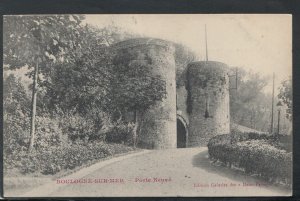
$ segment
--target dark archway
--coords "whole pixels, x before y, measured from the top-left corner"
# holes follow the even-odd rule
[[[177,119],[177,148],[186,148],[187,146],[187,131],[185,126],[183,122],[178,118]]]

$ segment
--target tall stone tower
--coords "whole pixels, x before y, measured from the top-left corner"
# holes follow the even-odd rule
[[[228,134],[230,130],[229,94],[229,85],[228,68],[226,64],[213,61],[201,61],[199,62],[193,62],[188,65],[187,75],[187,111],[189,115],[189,134],[187,143],[189,147],[200,146],[206,146],[209,139],[214,136],[220,134]]]
[[[154,77],[158,74],[166,85],[166,95],[164,99],[158,102],[144,113],[145,114],[139,115],[143,118],[140,126],[140,130],[138,138],[138,146],[146,148],[159,149],[176,148],[176,142],[177,138],[176,133],[176,100],[175,65],[174,52],[175,50],[173,44],[164,40],[148,38],[139,38],[135,39],[132,39],[120,42],[113,46],[117,53],[128,52],[136,58],[127,58],[131,60],[137,60],[151,63],[151,69],[149,69]]]

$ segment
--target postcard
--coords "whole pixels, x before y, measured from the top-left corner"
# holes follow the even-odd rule
[[[50,15],[7,15],[3,17],[3,115],[4,197],[219,197],[292,196],[292,114],[292,16],[285,14],[167,14],[54,14]]]

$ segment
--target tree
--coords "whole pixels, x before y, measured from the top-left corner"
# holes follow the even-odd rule
[[[68,62],[69,58],[65,57],[66,53],[71,49],[75,49],[77,46],[75,38],[79,38],[79,33],[77,30],[83,18],[82,16],[72,15],[53,15],[49,16],[8,16],[4,17],[4,32],[3,36],[4,42],[3,46],[4,54],[3,53],[4,64],[10,69],[17,69],[26,66],[31,70],[28,75],[33,79],[31,113],[31,123],[29,153],[34,146],[35,132],[36,98],[37,100],[38,83],[42,80],[38,79],[40,74],[45,77],[49,74],[51,74],[52,64],[56,62]]]
[[[4,114],[14,114],[18,113],[22,115],[21,116],[25,115],[29,113],[29,100],[27,97],[26,92],[24,87],[21,83],[13,74],[10,74],[5,77],[4,76],[3,91],[3,98]]]
[[[268,79],[258,74],[259,73],[247,72],[240,68],[238,71],[238,90],[230,89],[230,107],[231,117],[233,122],[252,128],[265,131],[268,129],[269,115],[271,110],[270,109],[271,95],[263,92],[264,88],[267,84]],[[232,83],[231,85],[235,87]]]
[[[186,68],[188,64],[198,59],[195,53],[193,52],[187,47],[183,45],[178,43],[174,43],[175,48],[175,52],[174,57],[175,55],[176,73],[176,79],[180,79],[179,78],[182,73]]]
[[[291,122],[292,118],[292,109],[293,105],[292,100],[292,81],[291,76],[290,78],[282,82],[280,87],[280,91],[278,95],[278,97],[287,107],[286,112],[286,116]]]
[[[77,59],[75,63],[71,63],[62,65],[57,65],[51,77],[51,83],[49,82],[46,87],[47,87],[46,93],[44,99],[48,102],[46,107],[50,111],[54,112],[57,107],[64,112],[73,111],[82,115],[88,114],[91,111],[96,109],[96,108],[105,110],[105,109],[109,104],[109,100],[107,94],[109,93],[111,86],[110,84],[113,73],[111,72],[110,55],[107,48],[103,47],[98,47],[97,49],[93,49],[93,54],[87,54]]]
[[[27,95],[24,87],[20,81],[12,74],[4,75],[3,90],[3,123],[4,133],[3,131],[4,149],[6,154],[9,153],[15,149],[17,145],[23,145],[24,141],[25,134],[29,131],[29,126],[26,120],[30,113],[30,101]]]
[[[145,53],[137,52],[129,50],[123,50],[116,55],[113,61],[114,72],[113,89],[110,94],[113,105],[120,111],[125,112],[134,112],[134,123],[133,136],[134,146],[136,146],[136,141],[138,133],[138,129],[141,121],[142,121],[142,115],[144,111],[153,105],[158,101],[160,101],[165,98],[166,92],[166,83],[162,79],[161,75],[153,75],[151,69],[155,68],[154,63],[152,62],[150,53]]]
[[[84,27],[78,28],[78,31],[82,39],[78,39],[79,48],[74,51],[70,52],[73,59],[67,64],[58,64],[54,66],[51,76],[48,76],[44,86],[46,89],[45,98],[44,102],[48,102],[47,107],[53,111],[57,107],[64,111],[68,111],[72,110],[81,114],[82,115],[86,114],[95,109],[102,110],[106,112],[110,112],[116,107],[113,107],[109,98],[108,94],[113,86],[113,78],[114,74],[112,64],[113,52],[110,51],[109,46],[120,41],[134,36],[129,33],[126,33],[118,28],[116,27],[105,27],[100,29],[86,24]]]
[[[114,87],[115,74],[112,62],[114,55],[110,48],[111,45],[120,41],[134,36],[129,33],[126,33],[120,29],[115,27],[105,27],[100,29],[86,24],[85,26],[77,29],[80,35],[84,40],[79,39],[78,43],[81,48],[71,52],[72,60],[66,64],[57,64],[53,66],[52,74],[44,81],[45,95],[42,102],[44,103],[43,108],[53,114],[58,113],[64,115],[64,114],[79,115],[93,122],[99,132],[108,127],[111,127],[111,122],[106,119],[110,119],[118,121],[111,117],[121,113],[113,103],[111,94]]]
[[[91,39],[89,50],[76,59],[74,63],[70,63],[62,67],[58,66],[52,76],[51,83],[47,85],[48,87],[45,99],[50,101],[49,106],[53,108],[58,107],[65,111],[72,110],[83,115],[90,113],[93,110],[101,110],[113,116],[118,113],[118,119],[122,119],[122,114],[134,111],[135,115],[135,124],[134,131],[137,132],[139,117],[142,112],[158,101],[162,100],[166,92],[165,86],[165,82],[161,80],[161,76],[152,76],[150,70],[152,67],[148,58],[143,60],[139,60],[133,59],[142,56],[130,51],[116,54],[105,45],[101,46],[92,46],[97,42],[91,42],[95,39]],[[89,32],[93,35],[98,33]]]

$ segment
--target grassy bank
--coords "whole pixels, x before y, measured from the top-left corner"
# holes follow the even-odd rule
[[[11,169],[7,169],[4,174],[4,186],[5,194],[12,194],[16,196],[20,195],[26,192],[31,190],[36,187],[43,185],[53,180],[69,175],[78,171],[82,169],[90,166],[96,163],[107,160],[112,158],[137,152],[141,151],[141,149],[133,149],[132,147],[128,147],[124,145],[118,144],[106,144],[112,150],[111,154],[101,158],[95,159],[90,158],[90,160],[86,160],[86,162],[73,168],[66,168],[62,169],[54,174],[46,174],[48,175],[43,174],[39,171],[25,173],[16,168]]]

